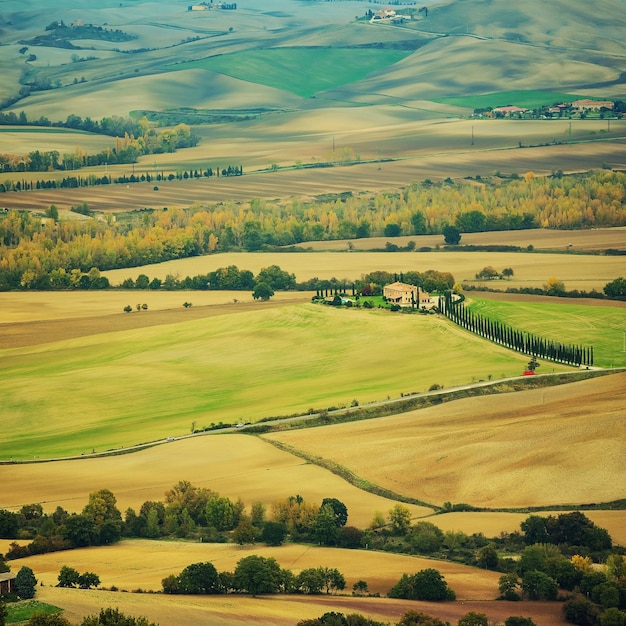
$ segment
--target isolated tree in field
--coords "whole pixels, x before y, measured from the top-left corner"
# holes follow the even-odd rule
[[[80,574],[77,570],[71,567],[67,566],[62,566],[58,576],[58,587],[74,587],[78,586]]]
[[[265,283],[270,286],[273,290],[285,290],[294,289],[296,286],[296,275],[283,270],[277,265],[273,265],[261,269],[255,278],[255,283]]]
[[[78,584],[79,588],[84,589],[97,588],[100,584],[100,579],[98,575],[92,572],[85,572],[79,575]]]
[[[32,569],[26,566],[22,566],[18,572],[15,579],[15,590],[18,596],[23,599],[30,599],[34,597],[37,583],[37,580]]]
[[[354,595],[361,596],[367,594],[369,590],[367,582],[361,579],[353,584],[353,591]]]
[[[270,299],[274,294],[274,290],[266,283],[261,282],[256,285],[252,295],[255,300],[260,299],[266,301]]]
[[[444,242],[449,245],[458,245],[461,240],[461,233],[459,229],[455,226],[451,225],[447,225],[442,228],[442,233],[444,237]]]
[[[491,266],[486,266],[476,274],[476,279],[481,280],[492,280],[500,276],[499,272]]]
[[[436,570],[432,568],[427,568],[412,575],[404,574],[389,592],[389,597],[416,600],[437,601],[454,600],[456,596],[453,590],[449,588],[443,576]]]
[[[502,271],[502,276],[508,279],[509,278],[511,278],[514,274],[514,270],[511,268],[504,268]]]

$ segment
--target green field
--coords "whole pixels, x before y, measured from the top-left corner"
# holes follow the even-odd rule
[[[98,335],[36,346],[1,350],[0,386],[3,408],[3,436],[0,445],[0,459],[41,457],[106,450],[190,432],[192,421],[198,429],[217,423],[253,422],[265,417],[351,404],[355,399],[362,403],[428,390],[433,383],[449,387],[489,377],[520,375],[527,358],[467,334],[439,316],[402,315],[379,311],[339,310],[319,305],[298,305],[156,327]]]
[[[508,91],[461,97],[451,97],[434,99],[435,102],[472,109],[513,105],[525,108],[533,108],[560,103],[572,102],[580,98],[580,96],[564,93],[528,90],[530,91]]]
[[[235,78],[288,91],[305,98],[310,97],[319,92],[363,79],[367,75],[396,63],[409,55],[411,51],[376,49],[285,48],[278,49],[256,50],[207,58],[200,61],[172,66],[176,70],[199,68],[225,74]]]
[[[476,298],[469,296],[471,310],[492,319],[496,319],[515,328],[562,343],[571,343],[594,347],[594,365],[602,367],[626,367],[626,312],[625,308],[564,304],[560,301],[553,304],[549,303],[506,302]]]

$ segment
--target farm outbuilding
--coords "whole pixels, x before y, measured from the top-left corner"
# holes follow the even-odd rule
[[[9,572],[4,573],[0,573],[0,597],[9,594],[14,593],[14,583],[16,576],[16,574]]]

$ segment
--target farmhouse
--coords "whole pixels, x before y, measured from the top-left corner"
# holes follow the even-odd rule
[[[495,116],[511,117],[512,115],[525,113],[528,109],[515,106],[506,106],[494,108],[492,112]]]
[[[387,8],[388,9],[382,9],[376,12],[370,19],[370,23],[401,23],[412,18],[410,15],[403,15],[397,14],[395,10]]]
[[[571,107],[576,111],[581,111],[590,110],[597,111],[603,108],[610,110],[614,109],[614,103],[611,101],[600,101],[585,99],[572,102]]]
[[[414,306],[417,308],[425,308],[430,309],[434,307],[435,303],[429,294],[423,291],[419,287],[401,282],[395,282],[384,287],[383,294],[387,301],[402,306]]]
[[[0,573],[0,597],[10,594],[15,592],[14,585],[16,574],[9,572],[5,573]]]

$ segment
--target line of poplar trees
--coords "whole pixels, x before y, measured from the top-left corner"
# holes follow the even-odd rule
[[[462,327],[480,336],[516,351],[547,360],[575,366],[593,366],[593,346],[588,347],[556,342],[518,330],[500,322],[482,316],[471,311],[461,302],[453,302],[451,291],[447,293],[440,300],[439,306],[442,313],[452,321]]]

